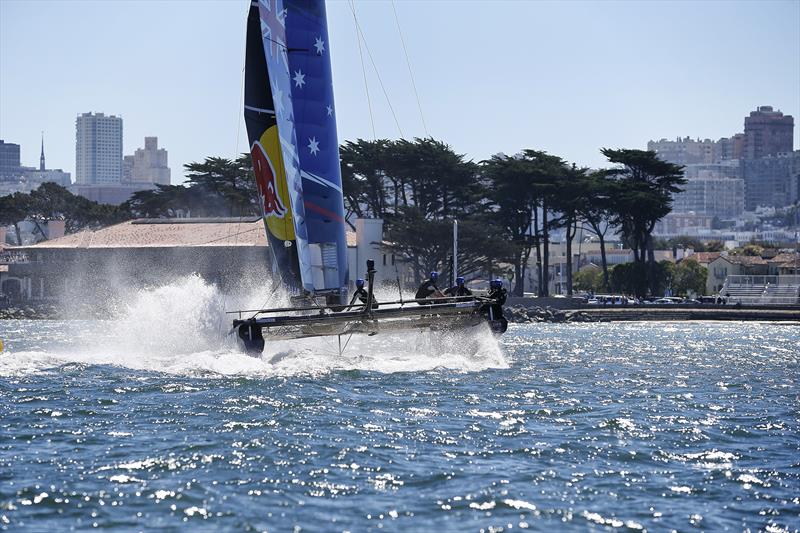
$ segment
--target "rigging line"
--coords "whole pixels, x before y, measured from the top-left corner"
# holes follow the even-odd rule
[[[372,55],[365,37],[357,19],[353,0],[350,0],[351,7],[354,17],[357,30],[364,42],[364,46],[377,77],[380,86],[382,90],[401,137],[404,138],[404,134],[398,120],[397,116],[393,107],[387,91],[383,83],[376,64]]]
[[[242,66],[240,80],[240,97],[237,112],[236,140],[232,159],[235,165],[239,151],[241,127],[243,118],[244,100],[244,92],[246,72],[246,38],[245,40],[245,54]],[[242,217],[239,217],[237,221],[234,236],[234,246],[238,246],[238,236],[241,232],[241,227]],[[222,300],[222,308],[226,310],[227,304],[227,294],[223,291]],[[230,233],[233,228],[229,225],[226,240],[230,238]],[[222,331],[222,316],[220,318],[218,329]]]
[[[407,65],[413,89],[416,99],[421,119],[426,136],[426,137],[430,137],[422,109],[421,104],[414,77],[410,61],[405,42],[396,10],[394,0],[391,0],[391,3],[396,23],[402,46],[406,60]]]
[[[354,7],[352,4],[352,0],[350,0],[351,10],[353,14],[359,53],[361,63],[363,79],[364,79],[365,90],[369,112],[370,119],[373,137],[373,141],[377,138],[375,130],[374,118],[371,104],[365,67],[359,32],[357,19]]]

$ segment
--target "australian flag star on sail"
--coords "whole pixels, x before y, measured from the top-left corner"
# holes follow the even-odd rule
[[[331,242],[336,240],[332,232],[336,227],[344,225],[337,133],[333,108],[333,92],[324,1],[295,1],[286,3],[287,11],[285,20],[290,74],[292,78],[291,90],[307,222],[317,221],[323,234],[329,234],[330,238],[323,236],[319,242]]]

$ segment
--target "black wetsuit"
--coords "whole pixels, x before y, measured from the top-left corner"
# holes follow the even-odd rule
[[[463,296],[472,296],[472,291],[462,285],[460,286],[456,285],[456,286],[451,287],[444,292],[445,295],[450,296],[454,296],[458,297]]]
[[[369,294],[364,288],[356,288],[354,293],[350,302],[350,307],[352,307],[356,300],[358,298],[363,305],[366,305]],[[372,298],[372,309],[378,308],[378,303],[373,293]]]
[[[416,292],[415,299],[420,300],[424,300],[439,291],[439,290],[434,281],[429,278],[429,279],[424,280]],[[422,302],[417,302],[422,305],[432,303],[430,300]]]
[[[491,289],[488,294],[488,298],[496,300],[497,304],[501,305],[501,306],[505,304],[507,297],[507,291],[503,288],[496,289]]]
[[[495,301],[493,302],[486,302],[481,308],[481,312],[490,320],[490,324],[494,333],[502,333],[506,331],[508,321],[503,315],[503,305],[506,301],[507,297],[507,291],[502,288],[490,290],[487,296]]]

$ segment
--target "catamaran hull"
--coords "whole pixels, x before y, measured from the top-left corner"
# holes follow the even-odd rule
[[[502,308],[494,304],[474,302],[427,305],[421,306],[377,309],[366,315],[363,311],[336,313],[323,313],[315,315],[296,315],[254,318],[234,321],[233,326],[246,353],[257,355],[263,352],[266,340],[288,340],[304,338],[358,334],[368,335],[415,330],[423,330],[444,332],[462,330],[487,324],[493,333],[499,335],[506,331],[508,323],[502,314]]]

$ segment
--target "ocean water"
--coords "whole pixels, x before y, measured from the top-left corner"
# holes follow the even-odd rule
[[[221,333],[227,326],[224,297],[194,277],[173,286],[142,292],[111,321],[0,321],[0,335],[7,347],[0,355],[0,530],[28,531],[188,529],[192,531],[431,531],[618,530],[797,531],[800,523],[800,326],[753,323],[638,323],[513,325],[498,342],[482,331],[456,336],[416,334],[354,338],[341,356],[333,339],[271,345],[260,360],[244,356]]]

